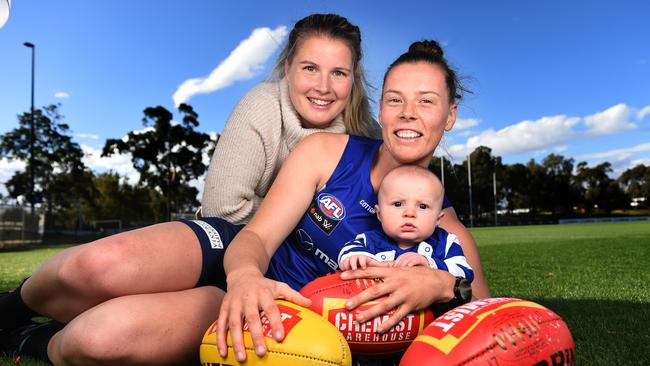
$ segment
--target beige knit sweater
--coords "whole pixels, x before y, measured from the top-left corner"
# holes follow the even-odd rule
[[[305,137],[313,133],[322,132],[344,133],[345,129],[341,116],[337,117],[327,129],[308,129],[302,127],[299,117],[290,100],[285,79],[279,81],[261,83],[248,92],[235,107],[224,128],[211,161],[206,179],[202,201],[202,216],[216,216],[236,224],[246,223],[250,220],[268,191],[282,164],[294,147]]]

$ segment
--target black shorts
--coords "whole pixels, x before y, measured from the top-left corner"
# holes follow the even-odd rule
[[[179,220],[192,228],[200,243],[202,255],[202,262],[201,275],[195,287],[210,285],[216,286],[226,291],[227,288],[225,272],[223,266],[223,259],[227,247],[235,236],[245,225],[234,225],[220,218],[214,217],[204,217],[194,220]]]

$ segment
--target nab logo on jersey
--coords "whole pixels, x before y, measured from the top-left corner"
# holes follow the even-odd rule
[[[320,193],[312,202],[308,210],[308,214],[314,224],[326,234],[329,235],[346,215],[345,208],[337,198],[328,193]]]
[[[318,201],[319,207],[323,213],[328,217],[333,220],[342,220],[345,216],[345,209],[338,199],[332,195],[325,193],[318,195]]]

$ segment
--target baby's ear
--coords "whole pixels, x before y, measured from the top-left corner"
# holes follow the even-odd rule
[[[444,216],[445,215],[444,211],[441,210],[439,215],[438,216],[436,223],[436,226],[438,226],[441,220]]]
[[[378,204],[376,204],[375,207],[376,215],[379,221],[381,222],[380,211]]]

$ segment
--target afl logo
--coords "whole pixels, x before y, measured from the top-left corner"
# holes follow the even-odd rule
[[[317,199],[319,208],[324,215],[333,220],[340,221],[345,217],[345,208],[337,198],[330,194],[326,193],[321,193]]]

